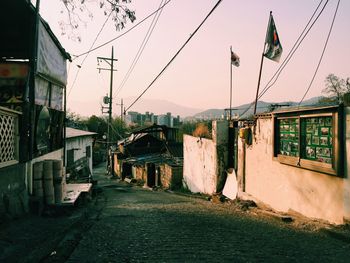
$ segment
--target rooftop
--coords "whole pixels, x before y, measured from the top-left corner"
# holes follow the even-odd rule
[[[66,128],[66,137],[67,139],[77,137],[89,136],[93,136],[97,134],[98,133],[86,131],[73,128],[67,127]]]

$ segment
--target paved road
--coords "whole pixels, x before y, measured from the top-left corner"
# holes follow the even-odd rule
[[[215,204],[206,200],[159,191],[152,191],[138,187],[132,187],[128,184],[104,179],[101,172],[99,184],[102,190],[98,197],[97,212],[84,231],[80,233],[79,240],[66,262],[272,262],[350,262],[350,245],[349,240],[340,240],[322,232],[302,231],[289,226],[288,224],[266,219],[252,213],[240,211],[231,204]]]

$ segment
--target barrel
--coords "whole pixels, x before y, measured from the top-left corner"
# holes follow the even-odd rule
[[[37,162],[33,164],[33,178],[36,179],[42,179],[43,171],[43,162]]]
[[[37,162],[33,164],[33,192],[34,196],[43,198],[43,180],[42,182],[43,176],[43,162]]]
[[[63,187],[62,182],[60,183],[55,183],[54,186],[54,194],[55,202],[56,204],[60,204],[62,201],[63,191]]]
[[[34,196],[41,198],[45,197],[44,196],[44,192],[43,188],[36,188],[38,189],[34,189]]]
[[[47,205],[51,205],[55,203],[54,191],[53,178],[53,164],[52,160],[45,160],[43,166],[43,184],[45,201]]]
[[[60,180],[62,179],[63,167],[63,161],[61,160],[52,160],[53,175],[53,179],[56,180],[56,179]]]

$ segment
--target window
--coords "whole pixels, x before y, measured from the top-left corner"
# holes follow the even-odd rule
[[[67,167],[70,167],[74,165],[74,149],[69,149],[71,150],[67,150]]]
[[[331,108],[328,112],[316,110],[309,112],[286,112],[275,115],[274,129],[275,133],[274,153],[278,160],[282,163],[334,175],[341,175],[341,164],[342,155],[340,150],[341,146],[339,143],[339,135],[341,130],[339,127],[339,113]]]
[[[89,158],[91,157],[91,146],[86,146],[86,157]]]

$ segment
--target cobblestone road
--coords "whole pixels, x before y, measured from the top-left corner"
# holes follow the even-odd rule
[[[131,186],[125,183],[114,183],[110,185],[102,183],[100,197],[103,207],[92,226],[83,233],[79,243],[71,254],[67,262],[272,262],[350,262],[350,247],[349,240],[341,240],[321,232],[305,231],[291,227],[288,224],[262,218],[249,212],[238,211],[229,204],[215,204],[206,200],[159,191],[153,191]]]

